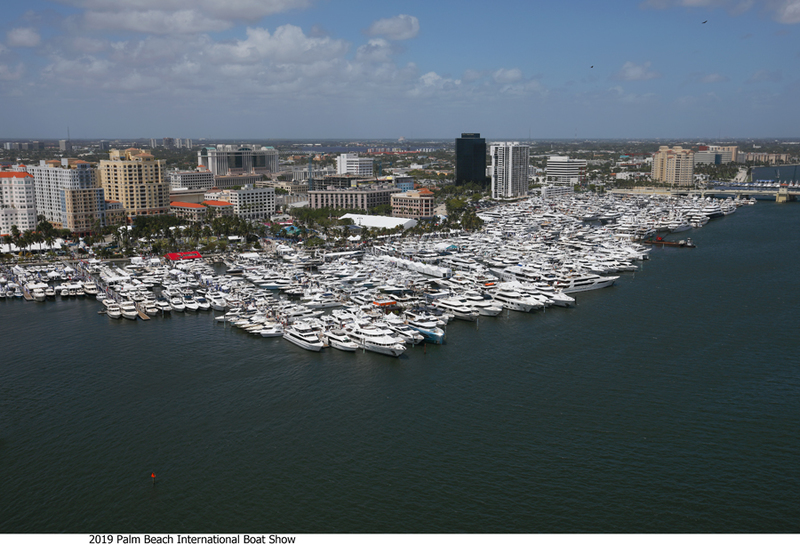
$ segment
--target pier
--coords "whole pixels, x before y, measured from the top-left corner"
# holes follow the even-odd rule
[[[630,189],[614,189],[608,190],[608,194],[629,195],[646,195],[651,196],[655,195],[676,197],[681,196],[698,196],[702,198],[710,197],[757,198],[767,198],[774,197],[776,202],[781,203],[795,201],[800,194],[800,188],[789,189],[788,187],[774,188],[710,188],[704,189],[642,187]]]

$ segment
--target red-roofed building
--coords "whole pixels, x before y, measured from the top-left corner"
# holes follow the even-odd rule
[[[203,221],[206,217],[207,208],[201,204],[176,201],[170,203],[170,213],[174,216],[192,221]]]
[[[211,200],[204,200],[202,204],[215,211],[216,216],[234,216],[234,204],[225,201]]]

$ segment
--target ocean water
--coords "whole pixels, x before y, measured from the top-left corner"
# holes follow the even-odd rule
[[[148,322],[113,321],[97,313],[102,305],[90,299],[36,303],[0,300],[0,532],[800,532],[800,359],[797,342],[800,302],[800,205],[760,202],[689,233],[698,249],[656,248],[636,273],[625,273],[613,288],[577,295],[578,307],[529,314],[509,313],[474,324],[451,322],[445,346],[412,347],[400,360],[369,353],[348,354],[328,349],[315,355],[280,339],[260,339],[214,323],[209,314],[177,315]]]

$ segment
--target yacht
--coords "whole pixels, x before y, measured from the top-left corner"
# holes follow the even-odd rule
[[[445,311],[453,314],[455,318],[467,321],[476,321],[479,315],[478,311],[457,299],[449,298],[444,299],[438,299],[433,302],[432,305]]]
[[[182,297],[175,296],[175,297],[170,298],[169,303],[172,309],[177,312],[184,312],[186,308]]]
[[[344,330],[338,329],[334,329],[327,331],[323,334],[323,338],[328,344],[330,346],[339,350],[345,351],[354,352],[358,349],[358,344],[351,339]]]
[[[525,296],[519,291],[509,288],[499,288],[492,293],[493,299],[499,302],[505,308],[512,310],[523,312],[531,312],[531,311],[544,308],[544,304],[539,301],[529,297]]]
[[[314,329],[308,324],[302,321],[297,321],[288,327],[283,334],[283,338],[307,350],[319,352],[324,346]]]
[[[259,333],[262,337],[268,338],[271,337],[279,337],[283,336],[284,331],[282,325],[276,322],[265,322],[261,325],[263,326]]]
[[[135,305],[134,301],[123,301],[119,306],[123,317],[130,320],[136,320],[138,317],[138,312]]]
[[[565,293],[571,293],[594,290],[612,286],[620,276],[601,276],[594,274],[575,274],[577,275],[562,276],[557,280],[554,287],[559,288]]]
[[[108,304],[106,309],[106,313],[109,318],[116,319],[122,319],[122,313],[120,307],[117,303],[112,303]]]
[[[360,347],[378,353],[398,357],[406,351],[406,347],[402,340],[396,337],[386,335],[386,332],[378,329],[370,325],[356,325],[349,331],[349,337]]]

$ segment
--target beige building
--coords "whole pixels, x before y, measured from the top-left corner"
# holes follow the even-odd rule
[[[392,216],[400,218],[411,218],[415,219],[426,218],[431,218],[434,214],[434,195],[430,190],[423,188],[423,189],[404,192],[391,195]]]
[[[204,221],[206,217],[207,208],[201,204],[176,201],[170,203],[170,210],[171,214],[179,218],[194,221]]]
[[[97,170],[98,179],[105,192],[105,197],[110,200],[120,201],[130,221],[138,215],[151,215],[168,214],[170,210],[169,182],[165,180],[165,160],[155,160],[152,155],[135,148],[131,148],[124,150],[110,150],[110,160],[101,160]]]
[[[690,150],[677,146],[670,148],[667,146],[660,146],[659,151],[654,154],[651,175],[651,180],[672,185],[687,186],[693,185],[693,181],[694,153]]]
[[[63,205],[64,209],[62,215],[64,222],[61,227],[69,230],[74,233],[84,233],[95,232],[96,228],[105,224],[105,208],[104,191],[100,188],[91,188],[89,189],[66,189],[62,190]]]
[[[367,211],[377,206],[391,204],[390,198],[392,194],[402,192],[398,188],[392,186],[366,187],[336,189],[331,187],[323,190],[308,190],[309,207],[315,209],[323,208],[348,209],[358,209]]]

